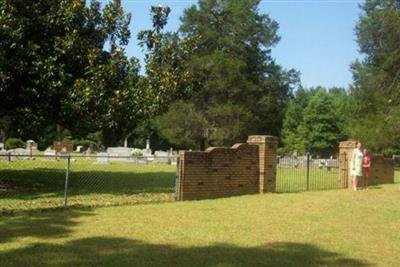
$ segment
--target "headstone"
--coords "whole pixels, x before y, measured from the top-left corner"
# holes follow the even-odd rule
[[[83,152],[82,151],[83,146],[78,145],[76,149],[76,152],[81,153],[79,152]]]
[[[150,139],[147,139],[146,142],[146,147],[143,154],[145,155],[143,156],[150,157],[152,156],[152,151],[150,145]]]
[[[102,152],[98,152],[96,155],[96,163],[99,164],[109,164],[109,158],[108,153]]]
[[[30,150],[37,150],[38,145],[37,144],[36,142],[32,140],[28,140],[27,142],[26,140],[26,148]]]
[[[110,158],[110,161],[129,161],[131,157],[132,151],[132,149],[131,148],[123,147],[109,147],[107,150],[107,152]]]
[[[0,149],[0,160],[9,160],[9,152],[6,150],[2,149],[1,151]]]
[[[21,148],[18,148],[14,149],[8,150],[9,153],[11,153],[11,157],[13,158],[24,159],[28,159],[30,156],[31,155],[30,150]]]
[[[170,164],[173,165],[177,165],[177,159],[179,159],[175,156],[171,156],[173,157],[170,157]]]
[[[53,160],[57,159],[57,151],[52,149],[49,147],[44,151],[44,155],[45,159]]]
[[[154,156],[154,162],[159,163],[169,163],[169,157],[170,159],[169,152],[167,151],[155,151]]]
[[[0,151],[4,150],[4,143],[1,143],[0,141]]]

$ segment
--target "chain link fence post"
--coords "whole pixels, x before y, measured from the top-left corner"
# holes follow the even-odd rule
[[[67,164],[65,180],[64,198],[64,208],[68,207],[67,206],[68,190],[68,184],[70,169],[70,157],[71,159],[70,155],[68,155],[67,160]]]

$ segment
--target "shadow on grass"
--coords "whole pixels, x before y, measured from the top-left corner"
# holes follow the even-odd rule
[[[128,239],[118,238],[93,237],[93,238],[78,239],[62,245],[39,243],[23,248],[0,252],[0,261],[5,266],[26,266],[32,263],[42,266],[158,266],[266,266],[369,266],[367,262],[361,260],[348,258],[334,252],[327,251],[310,244],[280,242],[272,243],[257,247],[239,247],[226,244],[218,244],[202,247],[180,247],[169,245],[150,244]]]
[[[53,209],[45,210],[41,209],[39,210],[31,210],[27,212],[19,213],[16,215],[11,217],[7,216],[0,216],[0,244],[17,238],[34,237],[39,237],[43,239],[59,237],[65,237],[71,232],[71,228],[77,224],[74,219],[84,216],[94,215],[89,208],[85,209],[71,209],[60,211],[63,210],[58,208],[59,212],[50,212],[55,210]]]
[[[125,172],[103,171],[75,171],[70,173],[68,192],[70,196],[91,193],[127,194],[148,193],[170,193],[174,192],[175,180],[175,173],[171,172]],[[65,183],[65,170],[57,169],[36,168],[31,170],[2,170],[0,173],[0,197],[24,199],[25,198],[34,199],[35,195],[50,194],[48,197],[59,197],[63,195]]]

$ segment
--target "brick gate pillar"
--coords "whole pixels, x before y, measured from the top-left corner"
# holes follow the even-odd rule
[[[260,135],[254,135],[248,137],[247,144],[259,145],[259,185],[260,193],[275,192],[276,186],[276,176],[277,156],[277,152],[278,138],[274,136]]]
[[[353,151],[356,147],[357,142],[355,141],[342,141],[339,145],[339,187],[342,188],[348,188],[352,189],[353,187],[353,181],[351,178],[351,159]]]

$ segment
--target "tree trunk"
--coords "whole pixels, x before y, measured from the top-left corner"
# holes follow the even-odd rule
[[[199,146],[201,151],[205,151],[206,147],[206,139],[201,139],[199,143]]]
[[[63,126],[62,126],[58,124],[57,125],[57,129],[56,127],[57,134],[56,139],[57,137],[57,141],[62,141],[63,139],[63,130],[64,130]]]

